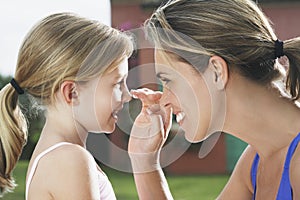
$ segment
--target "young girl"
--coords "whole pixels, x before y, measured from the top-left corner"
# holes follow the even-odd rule
[[[300,139],[300,109],[295,103],[300,97],[300,38],[281,41],[277,38],[267,19],[254,2],[249,0],[170,0],[156,10],[146,24],[147,36],[155,43],[156,74],[164,84],[164,91],[162,95],[148,90],[138,90],[131,93],[144,102],[144,107],[137,119],[132,130],[129,146],[129,150],[135,172],[135,179],[140,199],[173,199],[159,164],[159,153],[168,134],[170,123],[169,116],[171,111],[175,114],[179,124],[185,131],[185,138],[193,143],[203,140],[216,131],[220,131],[230,134],[243,140],[250,144],[239,160],[231,177],[218,199],[224,200],[271,199],[285,200],[300,199],[300,150],[298,146]],[[282,68],[278,63],[278,59],[285,55],[289,62],[287,74],[281,74]],[[280,93],[276,85],[284,85],[286,90]],[[164,121],[164,128],[158,124]],[[285,82],[280,82],[282,77]]]
[[[88,132],[101,132],[110,133],[114,131],[118,111],[122,109],[123,104],[131,99],[126,84],[128,65],[127,60],[133,49],[133,44],[130,37],[112,28],[95,21],[89,20],[71,13],[58,13],[49,16],[40,21],[29,33],[21,47],[14,79],[6,87],[1,90],[1,149],[3,162],[1,162],[1,189],[12,188],[11,171],[15,165],[19,156],[27,134],[26,121],[19,108],[18,96],[25,95],[36,100],[45,110],[46,121],[28,167],[26,186],[26,199],[32,200],[37,199],[115,199],[115,195],[108,179],[102,170],[97,165],[90,153],[86,150],[85,145]]]

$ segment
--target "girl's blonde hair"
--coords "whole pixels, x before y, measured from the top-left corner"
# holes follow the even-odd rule
[[[25,89],[25,95],[29,95],[45,105],[49,105],[55,102],[55,94],[63,81],[68,80],[84,83],[104,73],[112,71],[125,58],[129,57],[133,50],[133,45],[132,38],[128,35],[99,22],[90,20],[79,16],[73,13],[57,13],[49,16],[40,21],[29,33],[25,39],[20,49],[15,74],[15,79],[21,88]],[[0,91],[0,108],[1,106],[0,118],[0,194],[13,189],[15,184],[11,174],[18,160],[27,137],[27,125],[25,117],[19,107],[18,94],[12,86],[8,84]]]
[[[145,22],[146,34],[149,40],[152,40],[157,48],[162,48],[180,55],[186,55],[192,63],[198,70],[203,71],[207,65],[199,64],[201,56],[205,55],[207,57],[214,55],[221,56],[227,63],[230,69],[237,71],[244,76],[260,84],[270,84],[273,80],[281,75],[276,64],[275,42],[277,38],[268,20],[256,4],[250,0],[168,0],[156,10],[150,18]],[[300,37],[284,41],[284,55],[288,56],[289,64],[289,70],[286,79],[286,88],[292,99],[299,99],[300,77]],[[191,40],[196,42],[190,42]]]

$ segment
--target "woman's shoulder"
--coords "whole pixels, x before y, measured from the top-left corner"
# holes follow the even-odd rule
[[[241,159],[243,159],[245,163],[245,164],[252,165],[254,159],[257,153],[254,148],[250,145],[248,145],[245,149],[241,156]]]
[[[239,167],[239,169],[241,172],[241,174],[250,174],[254,159],[257,153],[251,145],[248,145],[245,149],[241,156],[240,157],[238,161],[237,167]]]
[[[249,145],[244,151],[240,157],[226,185],[220,195],[217,199],[232,199],[232,194],[235,194],[237,200],[238,199],[250,199],[252,195],[253,191],[253,188],[251,182],[251,168],[254,158],[256,154],[255,150]]]
[[[238,161],[235,167],[234,172],[238,179],[244,183],[251,192],[253,190],[251,178],[251,171],[254,160],[255,157],[257,153],[254,148],[250,145],[248,145],[243,152]]]

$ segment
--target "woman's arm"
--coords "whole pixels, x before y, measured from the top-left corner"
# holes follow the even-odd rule
[[[136,119],[131,132],[128,148],[130,158],[137,190],[138,191],[139,199],[143,200],[162,199],[173,199],[163,172],[160,166],[159,159],[161,149],[167,138],[171,126],[172,114],[172,109],[169,107],[163,107],[158,103],[161,96],[161,92],[155,92],[145,89],[132,92],[133,96],[140,99],[143,104],[142,110]]]
[[[163,173],[161,169],[156,169],[158,170],[146,173],[134,173],[134,178],[139,197],[140,200],[151,200],[156,199],[160,200],[167,199],[173,199],[172,195],[169,189],[168,184]]]

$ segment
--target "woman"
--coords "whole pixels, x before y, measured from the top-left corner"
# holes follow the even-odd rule
[[[123,104],[131,99],[126,84],[126,80],[128,69],[128,64],[127,60],[133,49],[133,44],[130,37],[114,29],[99,22],[90,20],[71,13],[57,13],[49,16],[40,21],[29,33],[20,49],[17,66],[14,79],[1,90],[1,142],[4,162],[1,162],[1,189],[12,188],[11,171],[15,165],[19,156],[27,134],[26,120],[19,108],[18,96],[24,95],[40,104],[45,111],[46,121],[37,144],[31,158],[28,169],[26,184],[26,199],[115,199],[115,195],[108,179],[102,170],[97,165],[90,153],[86,150],[85,143],[89,131],[98,133],[103,132],[110,133],[114,131],[118,111],[122,108]]]
[[[237,164],[227,184],[217,199],[250,199],[300,199],[300,150],[297,146],[300,139],[300,109],[295,103],[299,98],[300,78],[300,38],[289,39],[283,42],[278,40],[267,19],[255,3],[249,0],[171,0],[157,9],[145,25],[148,38],[154,42],[155,48],[156,73],[163,83],[164,89],[163,94],[142,90],[133,91],[132,94],[143,101],[144,106],[134,125],[132,132],[129,149],[140,199],[173,199],[159,164],[159,154],[168,134],[170,123],[169,117],[171,110],[175,114],[180,126],[184,129],[186,139],[192,142],[198,142],[208,137],[213,133],[221,131],[235,136],[249,144]],[[280,71],[284,68],[277,62],[283,56],[287,57],[289,63],[286,75]],[[157,118],[161,118],[165,128],[160,128]],[[146,148],[144,144],[146,135],[151,135],[147,141]],[[280,85],[286,86],[282,91]],[[144,162],[139,161],[141,156]]]

